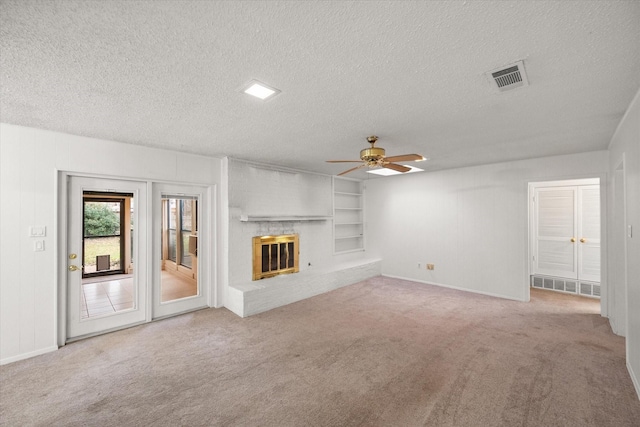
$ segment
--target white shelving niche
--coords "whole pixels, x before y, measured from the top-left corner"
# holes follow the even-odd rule
[[[337,177],[333,177],[333,207],[334,219],[333,223],[334,233],[334,254],[339,254],[364,250],[363,182],[359,180]]]

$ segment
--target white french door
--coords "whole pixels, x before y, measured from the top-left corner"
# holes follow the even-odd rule
[[[209,298],[209,263],[205,261],[210,258],[209,253],[210,244],[207,240],[210,235],[209,227],[210,221],[208,188],[199,186],[157,183],[153,185],[153,304],[152,311],[154,319],[207,307]]]
[[[534,192],[533,245],[533,274],[596,282],[600,282],[600,196],[599,185],[580,185],[573,186],[537,187]]]
[[[66,340],[87,336],[144,322],[146,318],[147,261],[145,244],[147,240],[146,183],[142,182],[69,176],[67,184],[67,252],[64,256],[66,260],[66,295],[67,299],[66,310]],[[126,285],[127,304],[118,304],[118,299],[125,293],[125,289],[116,289],[114,283],[110,289],[101,284],[99,294],[95,292],[95,286],[88,290],[89,285],[83,285],[82,277],[87,257],[84,248],[87,234],[85,224],[85,196],[99,194],[106,200],[110,197],[127,198],[135,208],[122,217],[128,218],[129,223],[116,224],[118,228],[131,227],[126,234],[130,239],[130,248],[135,258],[135,265]],[[104,301],[104,307],[99,306],[95,314],[88,315],[86,303],[103,304],[102,301],[90,301],[94,296]],[[108,252],[110,248],[102,248],[101,251]]]

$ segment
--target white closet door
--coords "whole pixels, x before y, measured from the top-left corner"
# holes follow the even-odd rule
[[[595,185],[591,186],[582,186],[578,187],[578,230],[577,235],[578,239],[578,257],[579,279],[587,281],[600,282],[600,195],[599,186]]]
[[[566,278],[577,279],[578,271],[577,266],[576,219],[577,211],[576,188],[572,187],[548,187],[535,189],[535,225],[534,274],[546,275]]]

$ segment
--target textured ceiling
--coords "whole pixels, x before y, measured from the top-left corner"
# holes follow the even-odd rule
[[[419,153],[432,159],[419,165],[431,170],[518,159],[605,149],[631,100],[640,87],[640,1],[557,1],[333,2],[86,1],[2,1],[0,13],[1,71],[0,118],[3,122],[125,142],[221,157],[226,156],[335,175],[349,166],[324,163],[329,159],[357,159],[368,135],[377,134],[388,155]],[[522,59],[531,85],[503,93],[495,91],[484,73]],[[264,103],[238,91],[250,79],[258,79],[283,91],[275,98]]]

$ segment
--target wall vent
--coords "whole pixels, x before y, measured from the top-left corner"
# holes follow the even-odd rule
[[[580,294],[584,296],[589,296],[599,298],[600,296],[600,284],[596,283],[586,282],[580,282]]]
[[[488,72],[487,75],[493,87],[501,92],[525,86],[528,86],[528,79],[524,67],[523,61],[518,61],[518,62]]]
[[[535,288],[552,290],[566,293],[577,294],[596,298],[600,298],[600,284],[591,282],[578,282],[574,280],[554,277],[531,275],[531,286]]]

